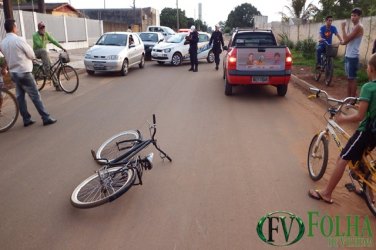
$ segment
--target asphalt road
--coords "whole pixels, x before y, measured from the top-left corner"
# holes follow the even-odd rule
[[[33,106],[29,103],[29,109],[37,123],[24,129],[20,118],[13,129],[0,135],[0,200],[0,247],[4,249],[276,249],[261,240],[256,231],[257,224],[262,217],[273,211],[288,211],[303,219],[306,231],[302,239],[286,249],[331,249],[319,229],[313,226],[314,237],[308,237],[309,223],[309,211],[316,211],[320,214],[313,219],[319,223],[324,215],[341,218],[340,230],[346,230],[346,215],[359,215],[363,219],[369,217],[372,230],[376,233],[375,220],[362,200],[344,189],[342,183],[334,195],[335,204],[331,205],[310,199],[307,195],[308,188],[323,187],[325,180],[315,183],[310,180],[305,166],[308,145],[314,133],[324,126],[323,114],[325,109],[314,101],[308,100],[302,90],[291,84],[285,98],[277,97],[275,87],[239,88],[232,97],[225,97],[222,71],[214,71],[214,65],[200,62],[198,73],[187,72],[189,65],[177,67],[161,66],[153,62],[147,62],[145,69],[132,68],[126,77],[108,75],[80,76],[80,88],[72,95],[56,92],[49,88],[42,91],[42,96],[48,110],[59,122],[44,128]],[[71,192],[82,180],[92,174],[98,167],[91,158],[90,149],[96,149],[106,139],[117,132],[128,129],[139,129],[148,136],[146,119],[150,121],[153,113],[157,116],[158,129],[157,133],[158,143],[173,159],[172,164],[154,156],[154,168],[144,174],[144,185],[134,187],[114,202],[92,209],[82,210],[72,207],[70,203]],[[338,152],[331,148],[330,172]],[[278,233],[274,231],[276,241],[283,242],[282,225]],[[145,154],[156,151],[151,147],[145,150]]]

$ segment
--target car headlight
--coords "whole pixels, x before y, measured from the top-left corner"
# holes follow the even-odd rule
[[[91,59],[92,58],[91,54],[85,54],[85,59]]]
[[[109,60],[115,60],[119,59],[119,56],[117,55],[111,55],[106,58]]]
[[[171,48],[168,48],[163,50],[164,53],[168,53],[171,52]]]

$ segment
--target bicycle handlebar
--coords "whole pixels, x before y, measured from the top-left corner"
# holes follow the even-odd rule
[[[359,101],[359,98],[353,97],[347,97],[344,99],[337,99],[330,97],[326,91],[316,88],[309,87],[310,91],[314,92],[316,94],[308,96],[308,98],[319,98],[321,94],[323,94],[328,104],[329,101],[334,102],[335,102],[339,105],[335,112],[337,112],[341,110],[344,104],[349,104],[353,105],[355,103]]]

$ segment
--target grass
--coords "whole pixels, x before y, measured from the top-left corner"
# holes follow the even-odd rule
[[[301,51],[293,50],[290,52],[292,53],[293,61],[293,65],[304,66],[312,67],[316,64],[315,53],[315,52],[312,53],[312,57],[310,58],[303,57],[303,55]],[[337,58],[334,58],[334,76],[337,77],[345,77],[346,75],[344,69],[344,58],[339,57],[335,57]],[[358,71],[357,74],[357,80],[360,86],[367,82],[368,82],[368,77],[366,71],[366,67],[365,69],[363,65]]]

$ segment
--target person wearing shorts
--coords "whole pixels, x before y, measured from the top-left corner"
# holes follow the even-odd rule
[[[310,189],[308,193],[309,197],[318,200],[322,200],[331,204],[333,203],[332,197],[332,193],[342,177],[347,165],[349,161],[355,162],[361,158],[363,153],[366,149],[374,147],[376,141],[367,129],[367,124],[369,120],[376,117],[376,54],[373,54],[368,62],[367,69],[367,74],[370,81],[364,84],[361,89],[358,112],[350,115],[341,114],[336,117],[336,123],[353,122],[361,122],[355,132],[351,137],[337,159],[336,166],[325,188],[321,190]]]
[[[343,36],[343,40],[341,43],[342,45],[346,45],[345,60],[345,71],[347,75],[348,82],[347,93],[348,96],[356,97],[357,87],[356,79],[359,66],[359,57],[360,53],[359,50],[363,35],[364,31],[363,25],[360,23],[360,19],[362,12],[360,8],[354,8],[351,13],[351,20],[354,25],[348,34],[346,31],[346,22],[343,22],[341,25]]]

